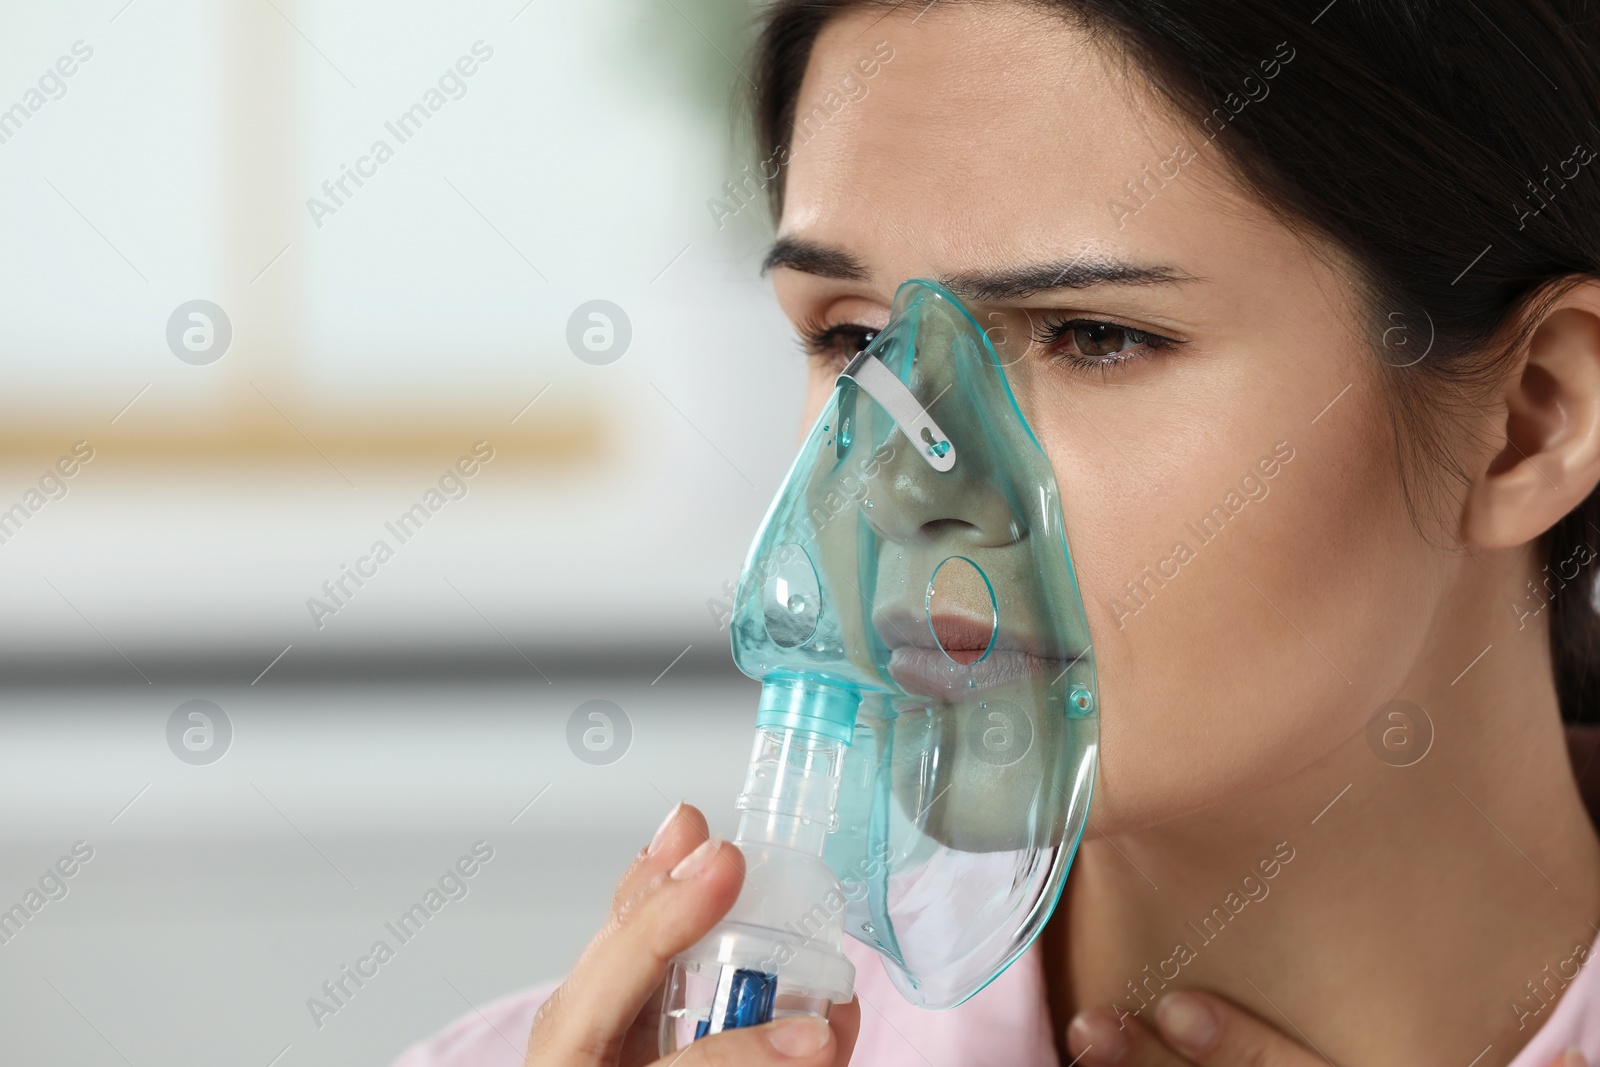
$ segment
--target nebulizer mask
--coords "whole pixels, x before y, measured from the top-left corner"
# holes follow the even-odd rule
[[[672,963],[663,993],[661,1041],[664,1054],[711,1033],[796,1014],[821,1016],[853,995],[854,967],[842,950],[846,933],[876,950],[896,988],[912,1003],[930,1010],[955,1006],[982,989],[1023,953],[1053,913],[1086,820],[1098,745],[1098,700],[1088,627],[1065,537],[1053,471],[1008,385],[1005,365],[978,324],[950,293],[928,281],[908,281],[898,289],[887,326],[846,366],[763,521],[742,572],[731,615],[733,653],[740,670],[762,682],[753,754],[737,808],[746,882],[726,919]]]

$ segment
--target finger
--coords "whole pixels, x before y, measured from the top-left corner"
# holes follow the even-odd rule
[[[670,870],[686,855],[709,837],[707,822],[699,809],[680,801],[667,814],[649,843],[636,856],[618,883],[612,905],[614,911],[636,894],[658,874]]]
[[[661,1014],[666,985],[665,980],[656,986],[629,1026],[623,1037],[618,1062],[624,1067],[652,1062],[660,1053],[661,1029]]]
[[[1166,994],[1156,1005],[1155,1020],[1163,1040],[1177,1052],[1200,1066],[1228,1067],[1242,1063],[1271,1064],[1275,1067],[1320,1067],[1328,1062],[1322,1055],[1225,999],[1208,993],[1185,991]]]
[[[860,1007],[859,1000],[853,996],[848,1003],[834,1005],[829,1014],[829,1025],[833,1032],[836,1051],[832,1063],[834,1067],[848,1067],[859,1032],[860,1020]]]
[[[640,891],[661,871],[668,871],[687,854],[706,840],[709,834],[703,814],[693,806],[681,801],[670,809],[654,833],[651,840],[638,854],[621,879],[614,894],[612,907],[614,912]],[[623,1037],[620,1059],[621,1064],[643,1064],[655,1058],[659,1049],[659,1013],[665,986],[664,982],[658,984],[634,1019]]]
[[[1081,1012],[1072,1020],[1067,1033],[1069,1050],[1081,1067],[1180,1067],[1186,1062],[1170,1050],[1129,1012],[1115,1012],[1109,1007],[1094,1007]]]
[[[831,1067],[845,1062],[837,1058],[838,1040],[831,1025],[811,1016],[799,1016],[757,1026],[727,1031],[695,1041],[687,1049],[657,1061],[651,1067],[744,1067],[748,1065],[794,1067]]]
[[[662,982],[669,961],[708,932],[733,904],[743,881],[744,860],[736,847],[712,837],[666,872],[659,873],[615,911],[587,947],[569,975],[536,1015],[530,1037],[528,1063],[599,1064],[614,1060],[633,1021]]]
[[[1581,1049],[1574,1046],[1569,1048],[1560,1056],[1551,1062],[1550,1067],[1589,1067]]]

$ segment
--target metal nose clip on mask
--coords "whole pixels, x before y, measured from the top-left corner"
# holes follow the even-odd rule
[[[842,950],[845,933],[875,949],[898,990],[922,1008],[952,1008],[982,989],[1024,952],[1055,908],[1087,816],[1098,742],[1098,700],[1088,627],[1067,545],[1053,472],[1012,393],[1003,363],[979,326],[951,294],[929,281],[908,281],[896,293],[888,325],[846,367],[762,523],[741,575],[731,619],[735,662],[763,686],[735,841],[746,859],[745,886],[725,920],[672,963],[665,990],[660,1044],[667,1053],[710,1033],[800,1013],[821,1016],[853,995],[854,968]]]

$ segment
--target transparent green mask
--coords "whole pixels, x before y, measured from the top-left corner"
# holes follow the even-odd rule
[[[843,982],[827,960],[843,931],[874,948],[906,999],[926,1008],[952,1008],[986,986],[1027,948],[1053,912],[1086,821],[1098,742],[1098,702],[1089,631],[1064,533],[1063,516],[1051,466],[1013,397],[1002,362],[976,322],[951,294],[929,281],[908,281],[898,289],[888,324],[845,369],[764,519],[741,576],[732,619],[732,649],[740,670],[763,682],[756,749],[739,808],[748,882],[727,922],[688,954],[674,983],[719,966],[736,1002],[741,988],[729,974],[771,973],[779,1015],[849,998],[853,969]],[[741,957],[740,938],[780,930],[799,940],[793,951]],[[710,1009],[710,1031],[722,1027],[723,1000]]]

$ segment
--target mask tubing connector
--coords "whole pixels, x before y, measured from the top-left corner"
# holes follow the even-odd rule
[[[849,745],[853,739],[856,717],[861,701],[861,695],[853,689],[817,679],[794,675],[779,674],[767,677],[763,683],[757,718],[758,727],[775,727],[818,734]]]

